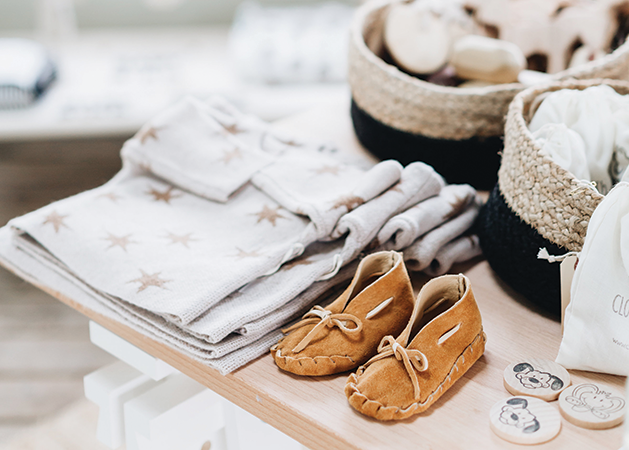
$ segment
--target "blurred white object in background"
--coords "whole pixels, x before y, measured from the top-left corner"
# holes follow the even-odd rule
[[[346,80],[346,71],[349,35],[348,30],[354,8],[341,3],[325,3],[303,6],[266,7],[254,2],[246,2],[241,5],[237,11],[231,30],[229,42],[230,56],[239,75],[245,80],[272,83],[311,82],[336,82]]]
[[[175,9],[185,2],[185,0],[142,0],[145,5],[149,8],[160,11],[170,11]]]
[[[90,28],[80,21],[77,28],[77,15],[87,4],[100,3],[95,0],[38,0],[38,26],[33,34],[51,50],[57,69],[57,79],[51,90],[30,108],[0,112],[0,141],[122,135],[130,135],[160,110],[190,94],[202,99],[219,93],[243,110],[270,121],[349,97],[349,91],[345,78],[347,60],[348,30],[353,8],[347,4],[331,3],[266,8],[252,3],[241,7],[232,30],[223,25]],[[145,14],[170,15],[195,5],[201,0],[134,0],[142,3]],[[102,0],[100,4],[113,8],[127,0]],[[241,62],[235,65],[229,62],[233,59]]]
[[[228,27],[186,28],[81,30],[78,38],[61,43],[54,49],[58,75],[53,87],[33,107],[0,111],[0,142],[19,140],[131,135],[158,112],[187,95],[204,99],[211,95],[220,94],[243,110],[270,121],[349,97],[349,90],[346,83],[300,83],[272,85],[241,81],[228,61]]]
[[[35,41],[15,38],[0,39],[0,109],[6,109],[26,107],[34,102],[48,87],[55,77],[56,69],[45,47]]]
[[[76,13],[73,0],[40,0],[37,10],[37,25],[41,40],[47,42],[71,39],[77,37],[77,24]]]

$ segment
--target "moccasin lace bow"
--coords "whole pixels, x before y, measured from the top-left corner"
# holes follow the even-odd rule
[[[312,340],[325,326],[330,327],[336,326],[344,333],[351,336],[359,333],[362,329],[362,322],[358,318],[351,314],[341,313],[336,314],[317,305],[302,317],[301,321],[288,328],[282,330],[283,333],[287,333],[295,329],[300,328],[306,325],[315,323],[316,324],[312,329],[297,345],[293,350],[294,353],[298,353],[304,349]],[[354,328],[346,327],[349,322],[354,323]]]
[[[394,355],[397,360],[402,361],[410,378],[413,385],[415,401],[420,399],[420,393],[419,382],[415,371],[422,372],[428,370],[428,361],[426,355],[419,350],[406,348],[400,345],[391,335],[384,337],[378,347],[378,354],[365,363],[364,368],[377,361]]]

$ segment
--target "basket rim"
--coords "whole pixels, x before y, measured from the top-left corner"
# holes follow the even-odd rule
[[[518,94],[510,104],[505,127],[505,145],[500,169],[498,173],[498,187],[510,209],[523,221],[532,227],[547,240],[571,251],[580,251],[584,241],[589,220],[594,211],[605,196],[601,193],[587,180],[577,179],[575,175],[562,167],[538,144],[528,126],[528,109],[541,94],[558,91],[563,89],[582,90],[595,86],[607,85],[622,95],[629,95],[629,82],[620,80],[599,78],[598,79],[580,80],[571,79],[529,88]]]
[[[530,87],[522,91],[515,96],[510,105],[507,121],[514,121],[519,131],[524,138],[531,142],[534,149],[543,159],[545,163],[556,165],[557,170],[565,178],[570,180],[572,185],[577,186],[591,186],[591,185],[575,177],[573,173],[565,169],[555,162],[551,155],[538,144],[529,128],[528,123],[524,116],[524,111],[525,107],[529,107],[538,96],[550,92],[554,92],[565,89],[582,90],[595,86],[607,85],[617,91],[616,87],[624,89],[628,92],[621,95],[629,95],[629,82],[614,79],[594,78],[596,79],[579,80],[571,79]],[[601,199],[605,196],[596,190],[592,190],[592,197],[596,199]],[[511,151],[505,147],[505,152]]]

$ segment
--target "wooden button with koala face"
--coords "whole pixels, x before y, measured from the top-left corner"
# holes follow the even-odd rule
[[[581,427],[591,429],[604,429],[613,427],[623,422],[626,406],[626,400],[620,391],[612,387],[595,383],[584,383],[567,388],[563,391],[559,399],[560,410],[563,417],[570,422]]]
[[[549,360],[533,358],[523,358],[512,363],[505,369],[503,377],[505,389],[514,395],[524,395],[536,397],[547,401],[551,401],[557,399],[562,391],[570,385],[570,376],[566,369],[557,363]]]
[[[518,396],[502,400],[494,405],[490,411],[490,426],[494,433],[503,439],[513,443],[522,444],[538,444],[552,440],[561,430],[561,416],[554,406],[542,400],[533,397],[523,396]]]

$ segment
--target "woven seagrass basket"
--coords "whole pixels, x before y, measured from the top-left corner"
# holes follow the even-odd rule
[[[559,264],[536,258],[540,248],[546,248],[551,255],[562,255],[569,251],[581,251],[589,220],[593,212],[604,197],[588,183],[577,179],[572,173],[561,168],[535,141],[528,127],[528,123],[546,94],[561,89],[584,89],[591,86],[605,84],[610,86],[622,95],[629,95],[629,83],[616,80],[593,79],[580,81],[570,80],[527,89],[516,96],[509,107],[505,128],[505,144],[497,183],[480,213],[477,224],[480,243],[484,254],[492,268],[507,284],[533,302],[554,313],[560,313],[560,293]]]
[[[356,13],[351,29],[348,76],[352,94],[352,118],[357,136],[363,145],[372,153],[382,159],[394,158],[405,164],[419,159],[431,165],[451,183],[468,183],[479,189],[489,190],[494,186],[500,162],[499,152],[502,148],[502,137],[508,105],[516,94],[526,87],[518,83],[505,84],[479,88],[459,88],[436,85],[407,74],[382,59],[386,53],[383,41],[383,25],[390,6],[402,0],[372,0],[362,6]],[[609,55],[586,64],[553,75],[551,80],[604,78],[629,79],[629,43],[625,43]]]

